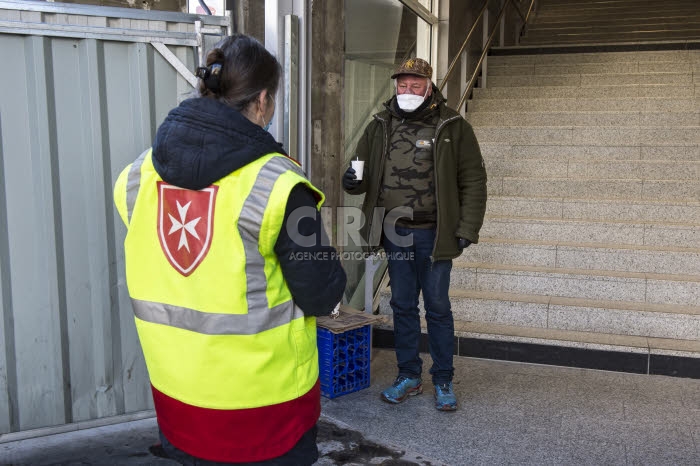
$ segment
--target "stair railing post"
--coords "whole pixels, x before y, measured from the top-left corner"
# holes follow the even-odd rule
[[[505,47],[505,39],[506,19],[506,15],[504,15],[501,20],[500,24],[499,43],[501,47]],[[501,0],[500,4],[501,8],[502,8],[507,0]]]
[[[487,9],[484,13],[483,19],[482,36],[482,50],[488,46],[489,36],[489,10]],[[480,87],[485,88],[487,87],[487,73],[488,57],[485,57],[482,64],[481,83]]]
[[[463,95],[466,92],[468,72],[468,57],[469,55],[467,50],[462,52],[460,72],[460,89],[459,96]],[[465,106],[460,106],[462,107],[458,109],[462,116],[466,117]]]
[[[365,279],[364,284],[365,288],[364,305],[364,312],[373,314],[374,310],[374,277],[381,264],[381,257],[375,253],[371,253],[365,260]]]
[[[514,45],[519,47],[520,43],[520,39],[521,33],[523,26],[518,24],[517,20],[513,27],[514,41]]]

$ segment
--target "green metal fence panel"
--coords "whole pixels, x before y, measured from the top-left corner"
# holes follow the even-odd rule
[[[135,330],[132,310],[125,285],[123,257],[124,227],[113,206],[112,187],[121,170],[151,144],[156,129],[169,110],[190,94],[193,87],[149,42],[162,42],[190,71],[195,69],[198,54],[195,20],[208,29],[209,40],[226,33],[227,18],[52,3],[0,1],[0,162],[0,434],[90,421],[152,409],[149,381]]]

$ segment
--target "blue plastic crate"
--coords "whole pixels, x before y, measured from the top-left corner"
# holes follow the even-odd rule
[[[355,329],[346,331],[340,334],[334,334],[329,330],[319,327],[317,329],[317,336],[319,356],[319,374],[321,385],[321,395],[331,399],[366,388],[370,385],[371,333],[371,324]]]

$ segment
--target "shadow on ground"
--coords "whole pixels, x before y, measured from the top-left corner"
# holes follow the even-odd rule
[[[177,465],[174,461],[157,456],[158,450],[151,447],[158,442],[157,424],[153,417],[143,420],[74,432],[24,440],[10,443],[0,444],[0,466],[73,466],[84,465],[88,466],[127,465]],[[359,432],[340,422],[324,417],[319,422],[319,432],[318,436],[319,456],[316,466],[335,466],[372,465],[395,466],[433,466],[437,464],[398,448],[368,439]]]
[[[319,428],[318,440],[319,452],[320,457],[316,465],[320,466],[333,465],[343,466],[358,465],[406,466],[432,466],[437,464],[400,449],[375,442],[364,437],[361,433],[351,429],[344,425],[332,422],[326,419],[321,419],[318,424]]]

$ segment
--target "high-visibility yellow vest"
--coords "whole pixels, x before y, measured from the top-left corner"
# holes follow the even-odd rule
[[[280,456],[293,447],[303,433],[314,425],[320,413],[315,318],[305,316],[294,303],[285,281],[274,248],[282,224],[289,193],[295,185],[303,183],[319,195],[318,209],[324,198],[292,160],[280,154],[268,154],[199,191],[186,190],[163,182],[153,167],[150,149],[120,174],[114,189],[116,207],[128,230],[125,241],[126,279],[134,310],[136,326],[149,373],[160,429],[174,446],[196,457],[223,462],[253,462]]]

